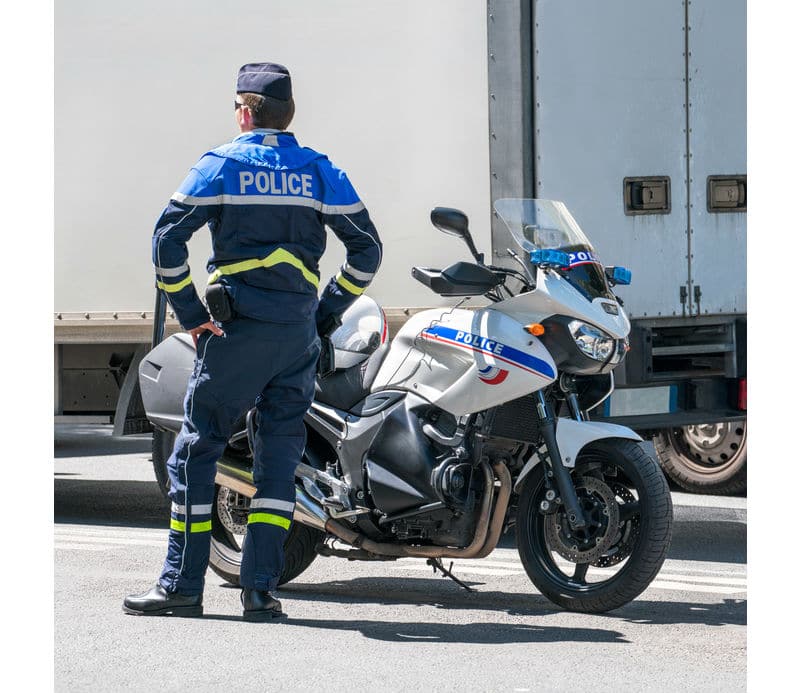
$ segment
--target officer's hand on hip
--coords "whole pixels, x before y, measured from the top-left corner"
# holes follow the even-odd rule
[[[192,337],[196,349],[197,348],[198,338],[204,331],[208,330],[219,337],[224,335],[224,331],[211,321],[209,321],[195,328],[190,329],[189,333]]]

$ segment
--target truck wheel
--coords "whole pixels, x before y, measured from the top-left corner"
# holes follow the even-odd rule
[[[669,429],[658,434],[653,441],[660,463],[667,476],[683,489],[695,493],[728,495],[745,491],[747,486],[746,471],[746,420],[687,426]]]
[[[241,553],[249,510],[249,499],[228,488],[216,485],[214,502],[212,506],[212,533],[209,564],[213,571],[234,586],[240,585]],[[309,567],[317,555],[316,544],[322,540],[323,536],[321,532],[297,522],[292,522],[284,546],[284,566],[279,582],[280,586],[296,578]]]
[[[168,498],[170,483],[167,467],[167,462],[173,450],[176,436],[173,432],[155,428],[153,432],[152,441],[152,460],[155,477],[161,492],[165,498]]]

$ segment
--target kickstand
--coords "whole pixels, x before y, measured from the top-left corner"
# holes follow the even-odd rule
[[[454,576],[452,573],[453,562],[451,561],[449,568],[445,568],[440,558],[430,558],[425,562],[429,565],[432,566],[434,574],[439,571],[445,576],[451,579],[467,591],[471,592],[476,591]]]

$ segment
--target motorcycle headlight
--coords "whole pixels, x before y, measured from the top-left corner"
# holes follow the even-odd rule
[[[610,363],[615,364],[619,362],[627,351],[627,339],[618,340],[599,329],[580,321],[574,320],[569,323],[569,330],[579,349],[587,356],[602,363],[610,360]]]

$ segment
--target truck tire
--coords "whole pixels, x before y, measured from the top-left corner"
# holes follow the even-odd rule
[[[209,562],[211,569],[218,575],[234,586],[240,586],[241,551],[249,510],[249,499],[217,484],[212,509],[212,533]],[[316,545],[324,538],[322,533],[298,522],[292,522],[284,544],[284,565],[279,582],[280,586],[296,578],[307,569],[317,556]]]
[[[152,460],[155,477],[161,492],[165,498],[168,498],[170,483],[167,467],[167,463],[169,458],[172,453],[176,436],[174,432],[162,430],[164,429],[154,428],[152,439]]]
[[[666,475],[684,490],[694,493],[729,495],[745,491],[747,486],[746,469],[747,448],[746,441],[746,420],[679,427],[660,432],[653,440],[660,463]]]

